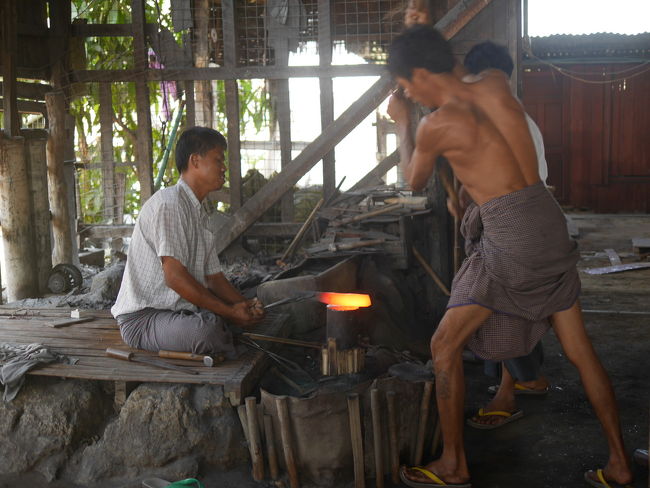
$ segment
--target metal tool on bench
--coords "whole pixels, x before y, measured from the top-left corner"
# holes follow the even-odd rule
[[[282,299],[271,303],[264,306],[264,310],[268,311],[270,309],[283,305],[302,301],[316,297],[317,292],[306,292],[295,296]]]
[[[181,359],[193,361],[197,361],[202,362],[204,366],[211,367],[219,363],[223,362],[225,358],[221,355],[213,356],[206,355],[196,354],[189,352],[170,351],[166,350],[160,350],[157,355],[162,358],[177,359]]]
[[[168,363],[154,358],[137,356],[132,352],[114,348],[107,348],[106,351],[107,356],[128,361],[137,362],[167,369],[183,372],[187,374],[191,374],[195,375],[199,373],[189,368]]]

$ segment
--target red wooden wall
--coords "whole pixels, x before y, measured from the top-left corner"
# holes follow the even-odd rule
[[[556,188],[555,194],[561,203],[598,212],[650,212],[650,71],[624,79],[620,77],[640,72],[633,69],[634,65],[615,64],[562,65],[578,77],[593,80],[621,79],[607,84],[586,83],[563,75],[548,67],[535,68],[523,72],[523,99],[526,110],[538,124],[544,136],[549,173],[548,183]]]

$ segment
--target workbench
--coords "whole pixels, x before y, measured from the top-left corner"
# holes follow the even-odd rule
[[[130,384],[144,382],[197,384],[214,384],[223,386],[225,394],[233,405],[239,405],[254,388],[267,366],[267,356],[263,351],[249,350],[235,360],[227,360],[212,367],[206,367],[200,362],[172,359],[163,360],[175,364],[194,369],[199,374],[188,374],[144,364],[107,357],[105,350],[109,347],[132,351],[139,357],[159,358],[156,353],[131,349],[122,341],[117,323],[108,310],[82,310],[82,316],[93,316],[94,320],[55,328],[47,324],[70,318],[71,308],[48,308],[16,309],[0,307],[0,342],[15,344],[42,344],[52,351],[78,359],[75,365],[56,363],[38,366],[27,373],[33,375],[111,381],[116,382],[116,403],[124,402]],[[256,333],[278,336],[285,336],[289,315],[276,312],[268,315],[264,322],[255,328]]]

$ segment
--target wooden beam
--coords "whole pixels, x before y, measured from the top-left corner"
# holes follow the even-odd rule
[[[281,79],[303,77],[338,77],[361,76],[379,76],[385,72],[385,66],[380,64],[365,64],[361,65],[339,65],[327,67],[311,66],[296,66],[280,67],[274,66],[234,67],[218,67],[214,68],[202,67],[175,69],[148,70],[144,72],[138,69],[116,70],[74,70],[71,75],[75,81],[84,83],[95,82],[123,82],[132,81],[137,77],[142,77],[147,81],[225,80],[252,79]]]
[[[132,37],[135,29],[138,29],[134,25],[129,23],[121,24],[84,24],[78,23],[72,25],[71,31],[71,35],[75,37]],[[144,26],[144,31],[146,36],[153,36],[157,34],[159,27],[157,23],[146,23]]]
[[[113,125],[114,113],[112,105],[112,97],[111,84],[102,82],[99,86],[99,95],[100,137],[102,165],[102,184],[104,201],[103,218],[108,221],[113,221],[115,214],[115,200],[114,196],[115,182],[115,174],[113,149]]]
[[[38,83],[18,82],[16,84],[16,94],[18,98],[33,100],[44,101],[46,92],[52,91],[51,85]],[[4,82],[0,81],[0,94],[4,93]]]
[[[78,232],[81,238],[95,238],[102,239],[131,237],[135,225],[128,224],[116,225],[90,224],[92,225],[83,225]],[[252,225],[246,232],[246,236],[273,237],[292,237],[296,235],[302,226],[301,222],[293,223],[271,222],[273,223],[257,223]]]
[[[326,154],[333,148],[355,127],[380,104],[390,92],[393,86],[392,78],[388,74],[384,74],[370,89],[351,105],[346,111],[302,151],[272,182],[265,185],[252,197],[233,215],[232,222],[227,231],[217,242],[217,247],[220,252],[224,250],[272,205],[276,202],[310,169]]]
[[[319,64],[321,68],[326,68],[332,65],[332,25],[331,6],[329,0],[319,0],[318,5],[318,30]],[[333,79],[329,77],[319,77],[320,93],[321,123],[321,131],[334,121]],[[326,154],[322,161],[323,181],[323,197],[326,201],[332,196],[336,188],[335,154],[334,149]]]
[[[223,251],[256,220],[260,217],[276,202],[310,169],[342,140],[355,127],[383,101],[394,86],[394,82],[388,73],[384,73],[376,83],[331,124],[301,152],[299,156],[271,182],[266,184],[233,215],[232,223],[227,231],[217,243],[218,253]],[[449,39],[458,32],[492,0],[462,0],[435,25]]]
[[[17,113],[26,113],[41,114],[45,115],[47,111],[46,106],[44,102],[39,102],[23,100],[16,100],[16,107]],[[0,96],[0,104],[4,105],[5,98]]]
[[[137,121],[138,123],[136,149],[137,158],[138,178],[140,185],[140,203],[143,204],[150,198],[154,191],[152,167],[153,163],[152,131],[150,97],[147,82],[141,78],[135,78]],[[148,64],[144,31],[144,0],[131,0],[134,44],[134,58],[135,66],[145,72]]]
[[[381,179],[387,172],[399,163],[400,159],[399,150],[396,150],[383,160],[350,188],[351,191],[376,185],[377,180]]]
[[[479,13],[490,4],[492,0],[460,0],[455,6],[444,15],[442,19],[435,24],[435,28],[442,32],[447,39],[451,39]]]
[[[4,83],[3,90],[3,123],[5,134],[11,137],[15,137],[19,136],[20,130],[20,119],[17,106],[17,77],[16,68],[17,34],[16,28],[17,22],[17,13],[16,0],[5,0],[0,7],[0,14],[3,32],[0,48],[2,55],[2,74]]]

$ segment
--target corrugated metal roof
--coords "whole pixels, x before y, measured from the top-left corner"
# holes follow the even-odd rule
[[[650,58],[650,32],[640,34],[630,35],[607,33],[598,33],[583,35],[569,35],[565,34],[530,38],[531,49],[534,56],[543,59],[556,58],[625,57]],[[526,57],[531,58],[527,53]]]

